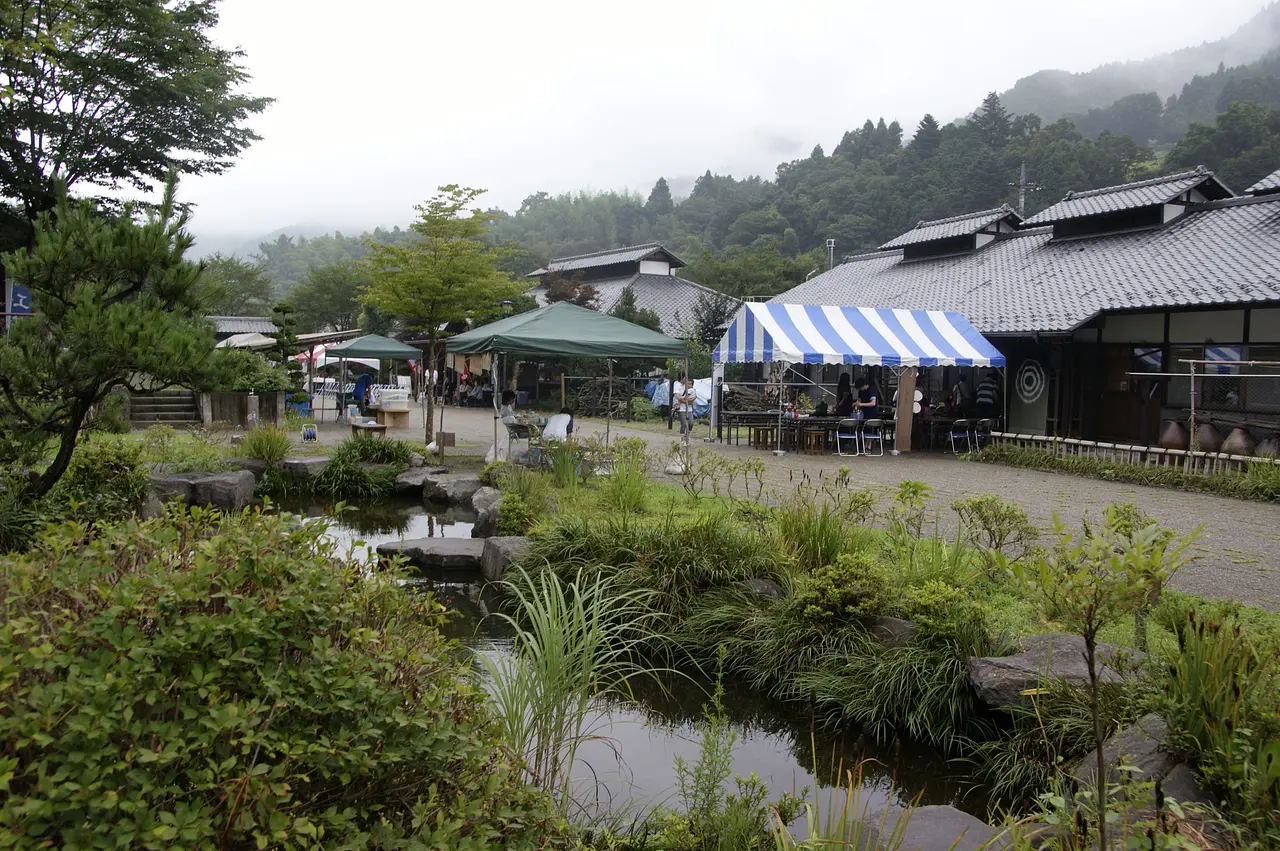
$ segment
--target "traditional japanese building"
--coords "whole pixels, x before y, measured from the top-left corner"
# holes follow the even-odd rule
[[[870,253],[846,258],[840,265],[775,298],[776,302],[959,311],[1008,358],[1007,388],[1010,431],[1154,444],[1162,419],[1185,419],[1191,400],[1191,380],[1158,374],[1186,372],[1190,360],[1218,361],[1200,368],[1214,376],[1200,382],[1197,404],[1209,418],[1267,433],[1280,431],[1280,380],[1231,376],[1280,370],[1264,366],[1243,368],[1232,361],[1280,361],[1280,170],[1238,195],[1204,168],[1104,189],[1073,193],[1025,221],[1008,206],[921,224]],[[935,377],[935,393],[949,387],[954,375]]]
[[[554,259],[528,276],[542,281],[554,274],[593,287],[597,296],[594,308],[605,313],[612,311],[627,288],[632,288],[637,308],[651,310],[659,316],[662,331],[671,336],[684,336],[689,333],[695,320],[694,309],[701,297],[724,299],[722,294],[678,276],[677,270],[688,264],[658,243],[639,245]],[[546,284],[541,282],[530,291],[542,304],[546,304]]]

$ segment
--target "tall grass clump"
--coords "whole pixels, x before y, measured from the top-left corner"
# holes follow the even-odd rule
[[[577,488],[580,468],[584,461],[582,454],[578,452],[573,442],[569,441],[553,441],[546,446],[545,450],[550,460],[552,480],[556,488],[573,492]]]
[[[637,513],[643,510],[648,483],[648,471],[643,461],[634,459],[626,459],[615,462],[611,475],[603,485],[603,496],[607,505],[618,512],[629,513]]]
[[[782,544],[794,556],[796,567],[807,571],[834,563],[849,541],[844,519],[837,510],[826,502],[816,503],[798,498],[779,508],[776,514],[776,528]]]
[[[260,425],[249,431],[240,444],[239,450],[247,457],[261,460],[274,467],[287,457],[292,449],[292,441],[288,433],[279,427],[268,425]]]
[[[622,588],[615,578],[580,573],[567,582],[547,569],[530,574],[523,569],[505,585],[510,595],[511,611],[497,614],[514,628],[512,656],[481,656],[506,739],[522,762],[528,781],[553,793],[564,808],[586,806],[577,795],[579,777],[575,776],[578,749],[587,741],[604,737],[590,718],[604,700],[629,700],[632,680],[656,673],[641,660],[640,649],[653,641],[663,623],[647,601],[652,592]]]
[[[375,439],[367,437],[352,437],[339,444],[332,452],[331,459],[335,462],[351,462],[369,464],[386,464],[407,467],[412,463],[414,455],[419,451],[414,445],[405,441],[392,439]]]

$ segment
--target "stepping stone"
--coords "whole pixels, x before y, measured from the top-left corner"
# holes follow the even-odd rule
[[[289,477],[300,480],[306,480],[320,475],[329,466],[330,460],[326,457],[308,457],[306,458],[286,458],[281,463],[282,472]]]
[[[518,562],[527,554],[530,545],[529,538],[521,536],[498,536],[483,539],[483,551],[481,563],[482,574],[487,581],[494,582],[500,581],[509,567]]]
[[[178,500],[192,506],[211,506],[227,512],[240,512],[252,502],[255,484],[254,473],[245,470],[231,472],[211,473],[198,472],[167,475],[152,475],[150,479],[151,488],[156,497],[163,502]]]
[[[380,556],[400,556],[405,558],[411,566],[417,569],[452,570],[473,570],[479,574],[485,545],[485,539],[434,537],[383,543],[375,549]]]
[[[1074,686],[1083,687],[1089,684],[1084,641],[1081,637],[1067,634],[1051,634],[1027,637],[1021,641],[1023,652],[1005,657],[971,657],[968,664],[970,681],[980,700],[991,708],[1006,709],[1023,704],[1027,699],[1023,693],[1040,686],[1046,680],[1062,680]],[[1119,670],[1118,657],[1124,656],[1133,664],[1146,656],[1139,651],[1100,642],[1097,646],[1100,682],[1119,683],[1131,676],[1131,672]]]

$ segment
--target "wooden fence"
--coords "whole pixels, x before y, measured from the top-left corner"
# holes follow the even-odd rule
[[[1044,451],[1056,457],[1075,456],[1148,466],[1176,466],[1193,473],[1243,472],[1252,464],[1280,464],[1280,459],[1269,457],[1247,456],[1103,442],[1041,435],[991,432],[990,443]]]

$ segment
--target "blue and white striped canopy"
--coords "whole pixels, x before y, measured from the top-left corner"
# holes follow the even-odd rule
[[[747,363],[768,362],[904,366],[957,366],[1004,367],[1005,358],[958,312],[767,303],[747,303],[742,306],[711,356],[714,363]]]

